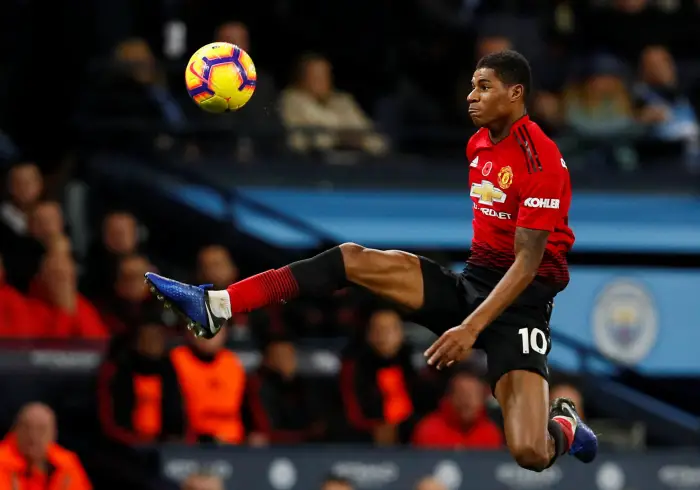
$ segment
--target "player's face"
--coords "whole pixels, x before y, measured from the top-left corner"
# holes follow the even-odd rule
[[[497,76],[493,69],[487,68],[481,68],[474,72],[472,80],[472,89],[467,98],[469,105],[469,114],[474,124],[478,127],[487,126],[491,123],[508,116],[511,110],[511,105],[514,99],[518,94],[514,90],[521,90],[520,86],[513,87],[505,85]]]

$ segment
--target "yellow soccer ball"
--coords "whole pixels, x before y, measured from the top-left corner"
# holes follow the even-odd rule
[[[249,55],[242,49],[235,45],[223,42],[215,42],[201,48],[192,55],[186,68],[185,79],[187,90],[194,102],[207,112],[220,113],[238,110],[249,101],[255,90],[257,78],[256,70],[253,62]]]

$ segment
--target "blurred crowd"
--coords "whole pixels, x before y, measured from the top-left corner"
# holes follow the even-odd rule
[[[31,403],[23,406],[16,418],[14,429],[4,440],[0,441],[0,483],[3,489],[91,490],[93,487],[79,459],[75,453],[64,448],[56,442],[57,430],[55,415],[49,407],[40,403]],[[180,485],[164,483],[150,488],[189,490],[224,490],[223,480],[215,472],[204,469],[188,475]],[[331,473],[318,486],[319,490],[355,490],[351,480]],[[415,490],[446,490],[446,486],[438,479],[431,476],[427,476],[416,482]],[[124,488],[116,486],[108,488]]]
[[[678,169],[698,169],[699,154],[697,113],[700,106],[700,64],[695,55],[700,6],[697,0],[525,0],[412,0],[404,2],[340,0],[336,2],[280,0],[263,4],[232,5],[221,0],[150,2],[115,1],[113,7],[123,13],[119,17],[99,1],[85,12],[94,23],[94,30],[72,32],[76,54],[71,62],[81,74],[79,91],[73,90],[77,81],[73,78],[66,110],[61,131],[73,134],[64,145],[78,143],[85,148],[175,157],[195,162],[210,155],[223,156],[230,162],[249,162],[271,156],[294,155],[315,158],[360,155],[377,158],[385,155],[448,156],[458,162],[472,127],[465,105],[474,63],[486,53],[508,48],[518,49],[531,59],[536,86],[530,102],[531,115],[558,139],[570,165],[606,167],[629,171],[661,161]],[[240,112],[216,118],[198,110],[185,94],[182,71],[191,52],[212,41],[233,42],[251,53],[258,68],[258,85],[252,101]],[[10,138],[20,132],[17,119],[0,118],[0,156],[22,153]],[[22,69],[21,61],[8,61],[9,71]],[[18,102],[10,99],[3,104],[11,109]],[[6,37],[20,28],[10,25]],[[15,79],[7,78],[10,94]]]
[[[394,89],[382,93],[380,85],[357,93],[340,90],[334,81],[333,54],[300,53],[290,75],[273,79],[262,58],[257,93],[248,107],[228,118],[236,144],[221,142],[222,134],[189,136],[181,149],[188,158],[196,158],[201,152],[222,150],[238,160],[252,159],[256,152],[286,151],[309,155],[359,151],[376,157],[391,151],[414,153],[456,152],[472,129],[467,113],[466,96],[470,90],[471,71],[477,58],[494,51],[516,47],[531,56],[537,87],[531,102],[532,115],[553,135],[562,140],[569,160],[632,170],[640,164],[640,159],[679,157],[691,168],[699,157],[697,110],[700,64],[676,59],[671,39],[663,40],[663,24],[653,15],[651,2],[617,1],[607,8],[587,10],[565,5],[559,6],[552,36],[545,36],[531,17],[499,13],[476,18],[427,44],[405,46],[413,65],[393,75]],[[113,52],[116,70],[97,91],[85,117],[130,120],[151,116],[175,133],[189,119],[204,119],[187,100],[179,102],[177,81],[168,86],[166,73],[160,71],[154,53],[144,39],[134,38],[120,43]],[[212,28],[213,36],[205,41],[221,40],[237,44],[255,55],[255,46],[245,23],[236,20]],[[632,46],[625,38],[597,39],[619,29],[626,31],[642,30],[649,35]],[[375,85],[366,78],[366,67],[354,75],[343,71],[345,86]],[[141,143],[165,149],[175,144],[161,125],[161,134]],[[689,17],[700,21],[699,10]],[[451,53],[458,45],[464,53]]]

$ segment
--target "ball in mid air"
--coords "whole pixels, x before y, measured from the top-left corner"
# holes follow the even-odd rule
[[[257,78],[256,70],[253,62],[249,55],[242,49],[235,45],[223,42],[217,42],[206,45],[193,54],[188,63],[185,75],[185,80],[188,92],[193,101],[207,112],[220,113],[238,110],[249,101],[255,90]]]

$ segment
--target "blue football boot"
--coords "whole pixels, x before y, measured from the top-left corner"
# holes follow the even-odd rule
[[[574,420],[576,424],[574,435],[574,439],[568,453],[584,463],[589,463],[593,461],[597,455],[598,445],[597,435],[582,421],[578,414],[574,403],[569,398],[557,398],[552,403],[550,411],[550,417],[563,416]]]
[[[170,308],[185,320],[188,328],[196,337],[213,338],[221,329],[225,325],[226,319],[215,316],[212,312],[209,303],[209,298],[206,292],[212,285],[195,286],[186,284],[150,272],[145,274],[146,282],[149,286],[151,293],[155,294],[158,300],[163,301],[166,308]]]

